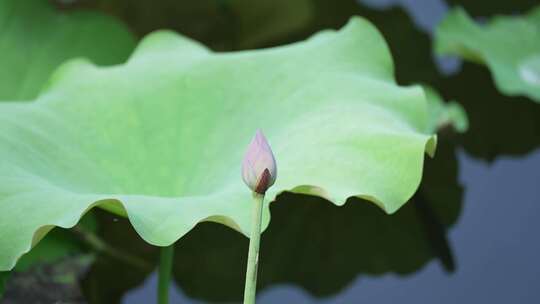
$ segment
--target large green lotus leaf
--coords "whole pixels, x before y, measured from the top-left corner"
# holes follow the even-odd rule
[[[107,65],[120,63],[125,61],[135,46],[135,40],[126,27],[112,18],[102,14],[86,11],[72,12],[68,13],[55,10],[48,2],[43,0],[30,1],[2,0],[0,4],[0,67],[0,100],[23,100],[35,98],[53,70],[66,60],[75,57],[85,57],[100,65]]]
[[[477,25],[462,8],[454,9],[437,28],[435,44],[435,49],[438,54],[445,55],[457,55],[472,61],[486,64],[493,73],[494,80],[499,90],[510,96],[524,95],[540,103],[540,6],[523,16],[497,16],[485,25]]]
[[[385,41],[373,26],[363,19],[353,18],[342,30],[321,32],[305,42],[266,50],[231,53],[213,53],[196,43],[171,32],[157,32],[145,38],[126,65],[103,68],[78,59],[62,67],[53,75],[49,88],[32,103],[0,103],[0,246],[0,270],[10,269],[21,254],[28,251],[52,226],[69,227],[74,226],[84,212],[97,205],[116,213],[126,214],[141,237],[152,244],[162,246],[171,244],[203,220],[220,222],[246,234],[249,230],[252,205],[250,192],[240,178],[240,164],[246,147],[257,127],[264,130],[273,148],[279,167],[278,179],[267,195],[269,201],[284,190],[323,196],[342,206],[348,197],[355,196],[372,201],[389,213],[395,212],[413,195],[421,179],[424,153],[434,154],[436,138],[424,131],[428,128],[427,102],[421,87],[398,87],[393,78],[393,64]],[[265,207],[264,225],[268,225],[269,213]]]

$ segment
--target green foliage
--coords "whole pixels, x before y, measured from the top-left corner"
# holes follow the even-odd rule
[[[0,2],[0,22],[2,29],[0,36],[0,100],[23,100],[35,98],[53,70],[60,64],[66,60],[75,57],[85,57],[97,64],[104,65],[118,64],[125,61],[135,46],[135,40],[126,27],[112,18],[98,13],[83,11],[65,13],[54,10],[47,0],[29,1],[4,0]]]
[[[84,249],[84,247],[81,240],[82,236],[77,237],[77,233],[65,229],[55,228],[44,237],[37,245],[33,247],[31,251],[25,254],[18,260],[14,270],[17,271],[27,271],[32,267],[33,267],[45,264],[51,264],[72,255],[81,253]],[[88,213],[77,223],[80,230],[92,233],[96,231],[97,227],[97,222],[92,213]]]
[[[125,20],[138,35],[143,36],[153,31],[163,29],[172,29],[200,41],[204,41],[206,45],[215,50],[233,50],[268,46],[268,43],[301,30],[313,17],[313,5],[312,0],[260,0],[256,1],[244,0],[201,0],[195,1],[155,0],[151,2],[144,0],[102,0],[92,2],[95,7]]]
[[[19,259],[15,268],[13,269],[16,271],[26,271],[37,264],[53,263],[71,254],[76,253],[81,251],[80,244],[74,240],[74,238],[67,232],[57,228],[52,231],[28,253],[24,255]]]
[[[458,103],[454,101],[447,102],[445,103],[440,95],[432,88],[424,84],[423,88],[428,102],[428,106],[430,123],[428,125],[435,128],[428,130],[430,132],[436,132],[437,130],[446,126],[452,126],[457,132],[462,133],[466,132],[468,128],[468,121],[467,114],[462,106]]]
[[[0,70],[0,99],[16,100],[34,98],[42,88],[52,72],[59,64],[73,57],[86,57],[96,64],[109,65],[124,62],[135,46],[135,40],[123,25],[111,18],[98,13],[83,11],[65,13],[56,10],[46,1],[21,2],[8,0],[0,2],[0,21],[5,27],[0,36],[1,65],[5,68]],[[15,269],[19,271],[25,271],[36,264],[49,263],[81,250],[80,246],[69,233],[55,229],[31,251],[19,260]],[[84,225],[91,230],[95,229],[88,220]]]
[[[441,55],[457,55],[474,62],[486,64],[492,72],[496,85],[501,92],[511,96],[524,95],[540,103],[540,6],[523,16],[499,16],[494,18],[485,25],[478,25],[472,20],[463,9],[454,9],[439,26],[436,33],[435,48],[436,52]]]
[[[10,272],[8,271],[0,271],[0,300],[1,300],[5,291],[5,287],[8,279],[10,275]]]
[[[26,252],[54,226],[69,227],[74,226],[85,211],[97,205],[116,213],[127,215],[137,232],[149,243],[161,246],[171,244],[203,220],[219,222],[245,233],[249,230],[250,194],[239,177],[239,165],[246,145],[257,128],[263,128],[272,145],[278,162],[278,179],[268,196],[270,200],[284,190],[323,196],[341,206],[349,196],[356,196],[372,201],[389,213],[395,212],[413,195],[421,179],[424,151],[433,154],[436,138],[424,132],[429,128],[427,103],[420,87],[400,87],[395,84],[391,58],[384,40],[370,23],[355,17],[339,32],[325,31],[304,42],[273,49],[216,55],[194,42],[170,32],[157,32],[144,39],[126,65],[102,69],[80,59],[64,65],[54,75],[47,90],[32,103],[0,103],[0,156],[4,161],[0,165],[0,246],[7,249],[0,252],[0,269],[10,269],[21,254]],[[265,208],[265,226],[269,219]]]

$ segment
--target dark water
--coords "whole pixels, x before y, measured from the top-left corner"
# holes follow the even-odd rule
[[[434,87],[448,100],[456,100],[464,106],[469,116],[470,130],[462,136],[449,129],[441,130],[436,158],[427,160],[422,184],[417,194],[396,215],[388,216],[372,204],[352,198],[344,207],[337,207],[321,199],[289,194],[281,195],[271,208],[273,220],[262,240],[258,303],[469,303],[540,303],[540,265],[536,262],[540,254],[537,233],[540,229],[540,111],[540,105],[521,97],[509,97],[499,94],[487,69],[452,58],[438,58],[432,55],[430,37],[435,26],[450,7],[459,2],[476,17],[525,12],[537,1],[433,1],[397,0],[329,1],[315,0],[315,18],[311,25],[300,32],[284,36],[263,46],[277,45],[301,39],[320,29],[341,27],[352,15],[363,15],[376,25],[387,39],[395,59],[397,77],[400,84],[427,83]],[[175,284],[171,291],[171,303],[204,303],[213,302],[236,303],[241,299],[248,241],[243,236],[221,225],[204,222],[179,241],[176,247],[174,272]],[[154,271],[158,252],[139,238],[125,219],[119,219],[96,210],[102,239],[123,251],[133,253],[147,262],[151,267],[137,268],[104,255],[99,256],[82,281],[83,292],[89,303],[154,303],[156,296],[156,275]],[[215,48],[235,49],[228,44],[218,42]],[[190,35],[209,44],[213,44],[194,32]]]

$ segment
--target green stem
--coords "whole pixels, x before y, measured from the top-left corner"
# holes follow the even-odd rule
[[[246,276],[244,296],[244,304],[255,304],[257,278],[257,272],[259,257],[259,249],[261,229],[262,211],[263,207],[264,195],[256,193],[254,193],[254,204],[252,220],[252,226],[250,238],[247,267]]]
[[[158,285],[158,304],[168,304],[168,294],[169,288],[172,269],[174,250],[174,244],[166,247],[161,247],[160,256],[159,272]]]
[[[136,256],[113,247],[108,244],[98,236],[90,231],[87,230],[81,226],[78,225],[72,228],[73,233],[84,241],[89,246],[94,250],[101,253],[105,254],[109,256],[125,263],[142,271],[149,272],[153,270],[155,267],[144,260]]]

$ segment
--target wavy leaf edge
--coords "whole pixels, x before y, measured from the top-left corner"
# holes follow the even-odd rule
[[[83,215],[96,207],[102,208],[117,215],[127,217],[138,234],[147,242],[156,246],[167,246],[177,241],[190,231],[200,222],[211,221],[223,224],[247,236],[249,231],[230,216],[222,214],[216,214],[196,219],[187,225],[183,231],[179,232],[174,240],[162,241],[155,241],[141,230],[137,223],[137,217],[126,208],[126,203],[122,201],[122,196],[105,196],[88,204],[88,207],[81,211],[77,217],[68,218],[63,221],[42,225],[35,230],[31,241],[19,255],[6,264],[0,264],[2,270],[12,269],[20,256],[28,252],[54,227],[59,227],[67,229],[74,227]],[[187,39],[194,44],[207,49],[199,43],[168,30],[159,30],[144,37],[138,45],[127,62],[119,65],[105,67],[97,66],[88,60],[81,58],[72,59],[59,66],[51,76],[47,85],[33,102],[40,102],[40,97],[49,94],[56,94],[64,81],[70,81],[68,76],[72,73],[80,73],[82,69],[92,68],[97,69],[115,69],[138,59],[139,54],[153,47],[152,43],[155,38],[162,35],[172,35],[181,40]],[[270,220],[269,204],[273,202],[278,195],[285,192],[289,192],[322,197],[338,206],[344,205],[347,199],[337,200],[323,187],[312,185],[299,185],[291,189],[274,192],[266,199],[264,211],[266,215],[263,219],[263,232]],[[413,196],[420,185],[424,163],[423,157],[417,167],[418,171],[416,175],[415,186],[405,201],[396,208],[392,208],[383,203],[381,199],[372,195],[359,193],[349,195],[348,197],[356,197],[370,201],[382,209],[388,214],[394,213]],[[308,39],[317,39],[317,35],[323,35],[330,32],[337,33],[343,31],[354,23],[360,23],[362,27],[367,25],[373,28],[384,42],[382,35],[369,21],[359,17],[353,17],[340,31],[322,31]],[[425,134],[424,147],[422,154],[427,153],[430,157],[434,156],[437,144],[437,135],[431,135]],[[265,49],[234,52],[239,53],[248,52],[253,53],[289,47],[298,43],[285,46]],[[423,95],[426,105],[425,94],[420,85],[414,86]],[[9,105],[8,101],[0,106]],[[80,197],[77,193],[70,194]],[[207,50],[208,55],[212,53]],[[389,47],[386,45],[388,53]],[[391,73],[393,74],[393,64]]]

